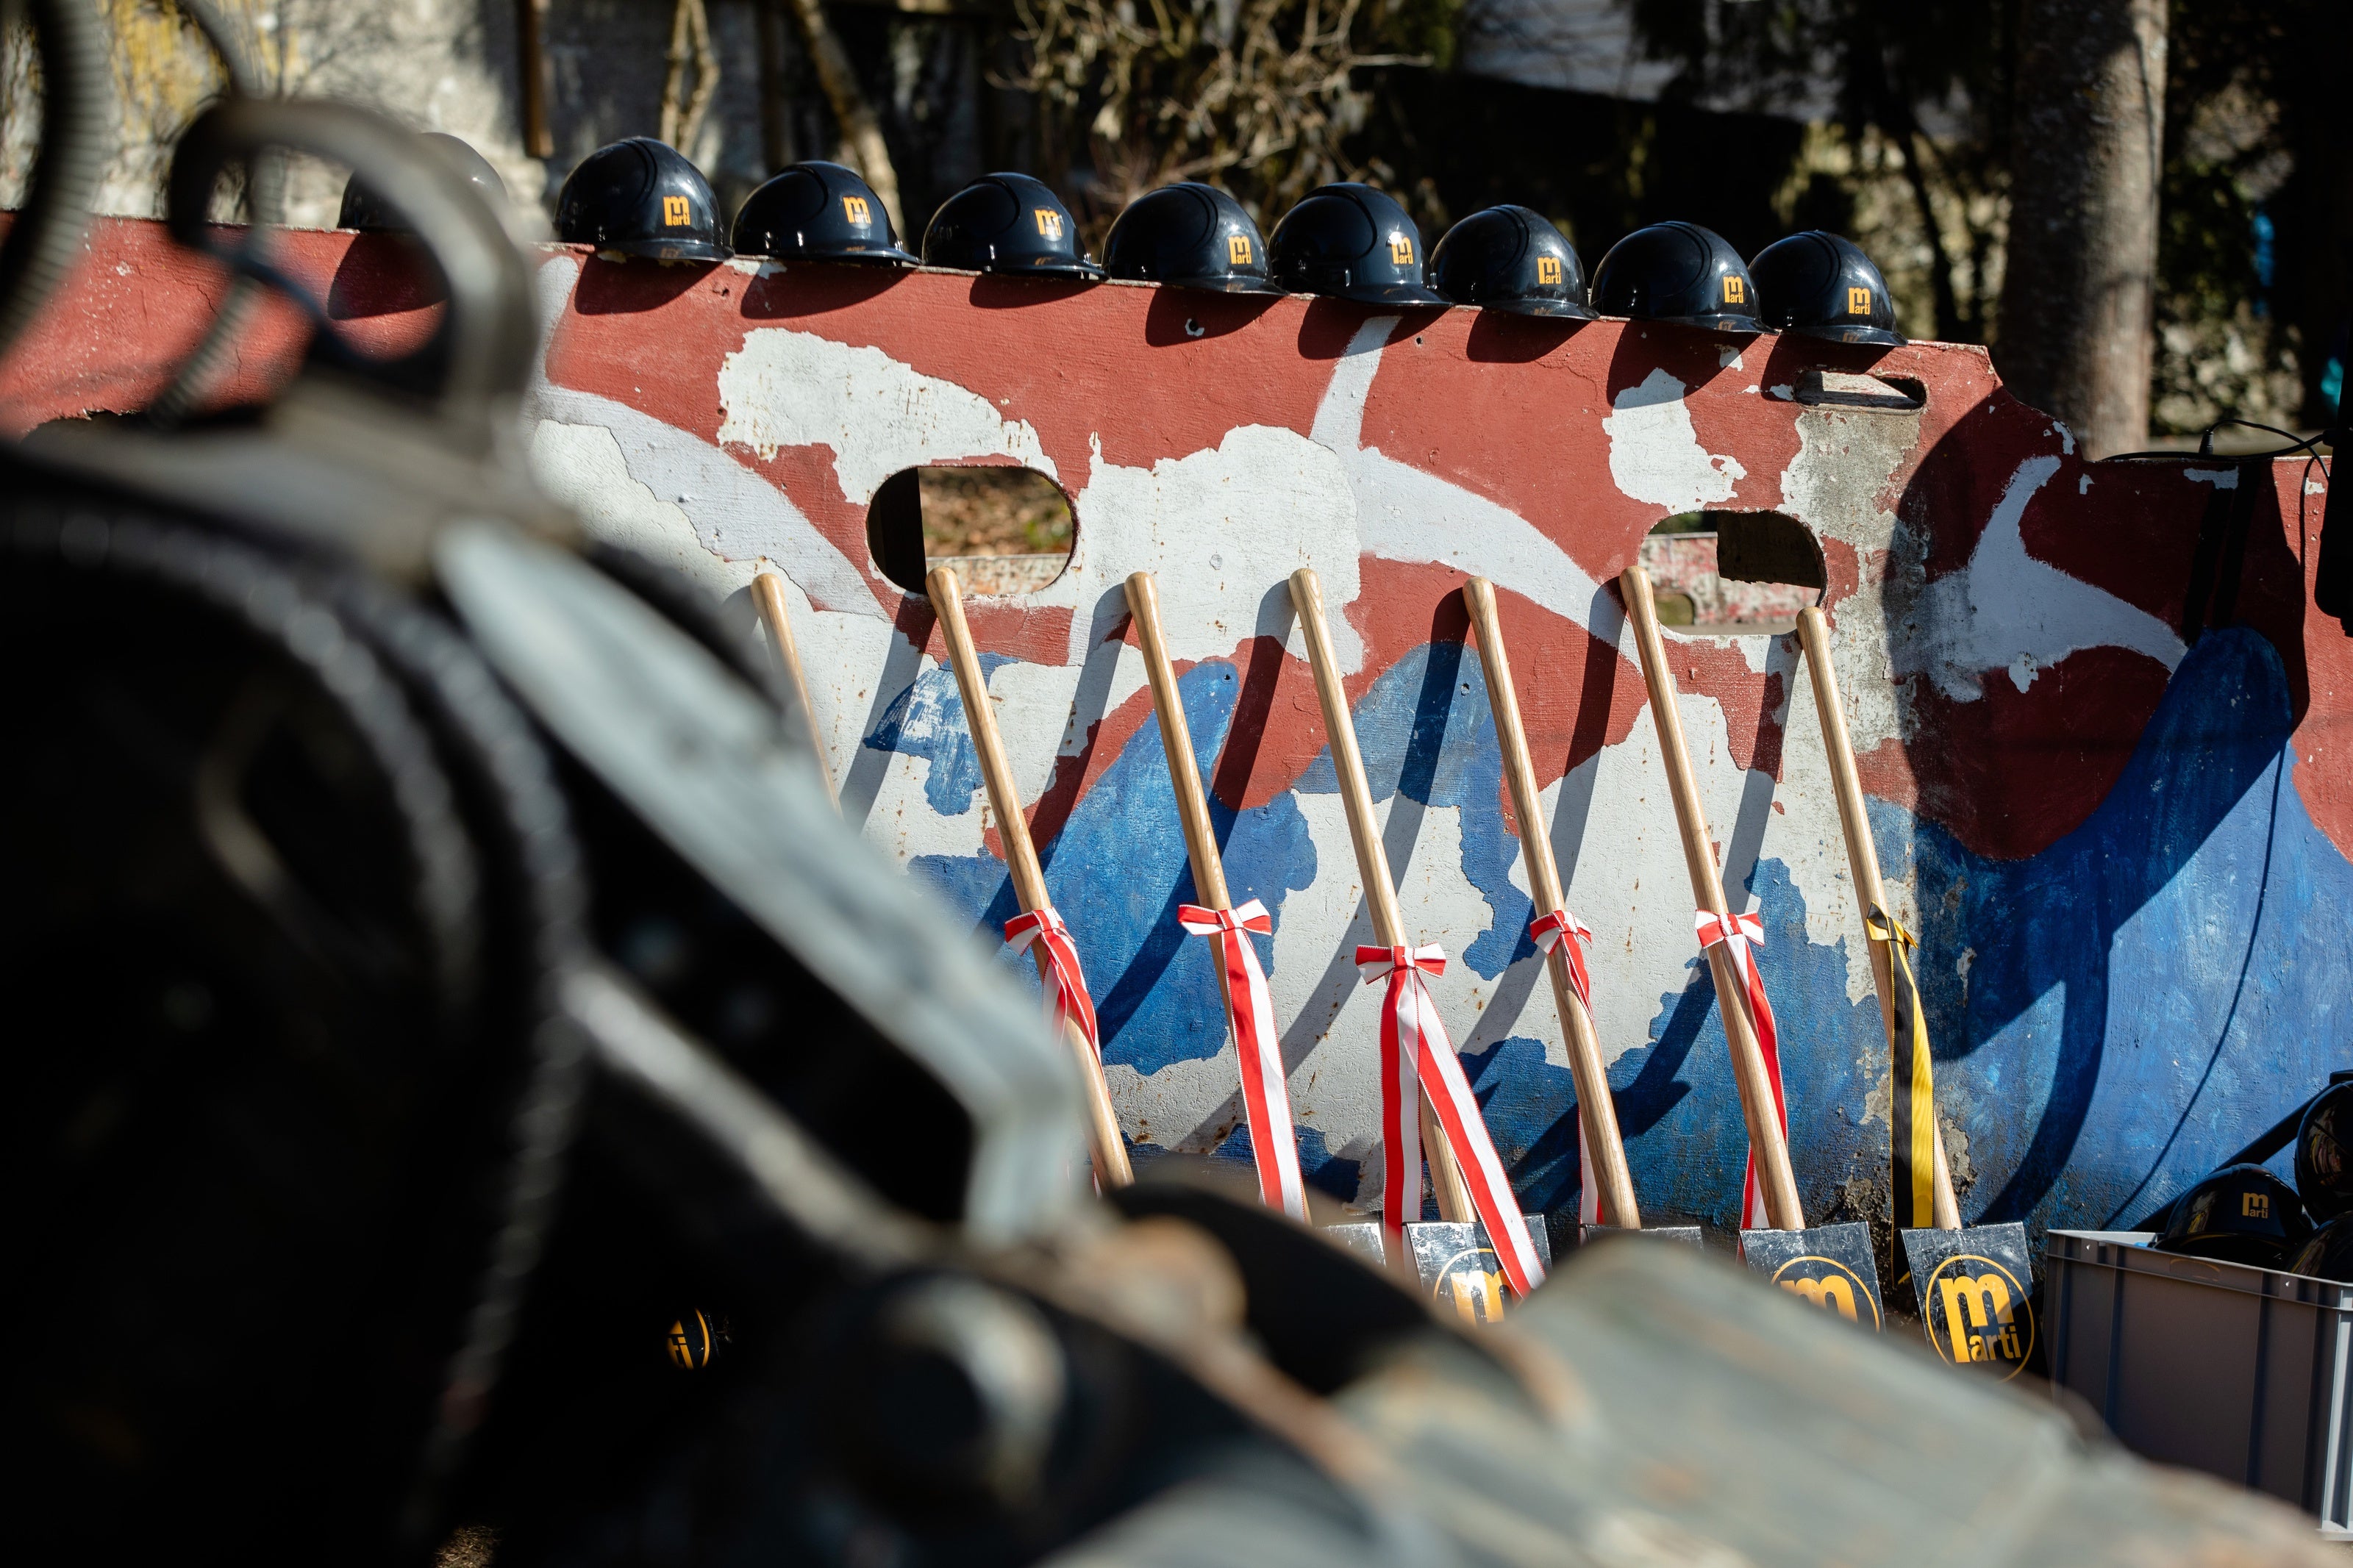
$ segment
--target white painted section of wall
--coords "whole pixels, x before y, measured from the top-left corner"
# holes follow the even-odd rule
[[[720,444],[749,447],[765,460],[781,447],[822,445],[835,452],[834,468],[845,500],[863,504],[892,474],[911,467],[953,459],[1001,457],[1059,479],[1028,421],[1003,418],[987,398],[951,382],[923,374],[878,348],[841,344],[818,335],[780,328],[757,328],[745,332],[743,348],[725,358],[717,387],[724,417],[717,435]]]
[[[1729,501],[1746,469],[1731,456],[1710,454],[1699,441],[1684,401],[1685,384],[1663,369],[1653,369],[1640,384],[1620,390],[1613,400],[1613,412],[1600,422],[1609,439],[1609,466],[1612,479],[1624,495],[1663,506],[1671,515]]]
[[[648,504],[669,506],[689,521],[706,553],[744,565],[762,558],[792,563],[791,574],[803,589],[832,608],[855,610],[878,618],[886,614],[860,569],[811,523],[782,491],[708,441],[613,399],[553,384],[545,376],[546,350],[580,275],[578,259],[566,252],[543,258],[533,278],[542,331],[539,357],[524,397],[523,412],[534,474],[540,483],[575,506],[590,523],[617,536],[648,525],[641,513]],[[551,436],[544,443],[536,433],[548,421],[607,432],[628,483],[617,486],[604,450]],[[575,461],[592,465],[580,473],[566,471]]]
[[[1799,408],[1795,419],[1800,447],[1781,476],[1782,510],[1808,526],[1820,540],[1841,542],[1854,550],[1861,564],[1856,590],[1839,602],[1832,634],[1833,658],[1845,704],[1852,744],[1860,756],[1908,733],[1887,648],[1891,607],[1915,603],[1923,589],[1928,542],[1906,532],[1893,509],[1892,479],[1919,441],[1922,421],[1915,415],[1813,406]]]
[[[1928,585],[1929,636],[1900,643],[1898,674],[1926,673],[1950,700],[1968,702],[1982,696],[1981,674],[2005,669],[2022,692],[2040,671],[2080,649],[2116,646],[2144,654],[2171,671],[2187,651],[2179,637],[2162,620],[2030,555],[2022,542],[2021,518],[2033,495],[2061,468],[2061,457],[2040,455],[2024,459],[2010,479],[1966,567]]]
[[[1286,428],[1247,425],[1229,431],[1218,446],[1139,469],[1104,462],[1097,450],[1087,485],[1075,500],[1076,539],[1071,564],[1062,580],[1034,601],[1074,606],[1072,658],[1125,612],[1124,580],[1138,569],[1155,573],[1172,657],[1179,661],[1225,656],[1252,635],[1287,637],[1303,658],[1285,584],[1290,573],[1303,565],[1314,567],[1324,588],[1335,650],[1349,669],[1362,665],[1362,641],[1338,611],[1358,596],[1361,552],[1358,507],[1338,459],[1326,447]]]
[[[1335,368],[1313,423],[1314,438],[1336,453],[1356,500],[1364,549],[1380,558],[1408,563],[1441,563],[1487,579],[1569,619],[1616,646],[1624,624],[1617,601],[1564,551],[1518,514],[1482,496],[1394,458],[1360,442],[1364,411],[1385,344],[1398,318],[1377,316],[1362,325]],[[1359,661],[1344,651],[1344,661],[1352,670]]]

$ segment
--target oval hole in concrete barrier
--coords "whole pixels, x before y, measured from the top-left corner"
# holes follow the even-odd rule
[[[923,594],[925,574],[938,565],[953,566],[970,595],[1017,595],[1033,592],[1057,580],[1069,562],[1074,535],[1070,500],[1052,478],[1032,469],[1009,466],[936,467],[905,468],[883,482],[870,503],[867,523],[869,548],[877,567],[889,580],[913,594]]]
[[[1883,376],[1811,369],[1800,372],[1792,396],[1800,405],[1902,414],[1917,414],[1925,408],[1926,398],[1926,384],[1917,378],[1896,375]]]
[[[1641,545],[1641,561],[1652,584],[1662,625],[1687,628],[1694,635],[1778,635],[1793,630],[1798,611],[1819,601],[1827,578],[1820,544],[1803,524],[1778,512],[1702,511],[1671,517],[1653,528]]]

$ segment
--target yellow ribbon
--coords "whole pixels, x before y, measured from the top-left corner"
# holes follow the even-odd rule
[[[1935,1172],[1936,1118],[1928,1036],[1915,981],[1906,955],[1918,942],[1894,918],[1874,905],[1868,912],[1865,928],[1872,941],[1886,944],[1893,980],[1890,1037],[1894,1088],[1892,1096],[1893,1191],[1898,1228],[1929,1228],[1935,1225]]]

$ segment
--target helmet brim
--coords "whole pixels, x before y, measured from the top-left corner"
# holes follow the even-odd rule
[[[616,253],[632,257],[662,260],[716,262],[729,260],[735,254],[729,247],[701,241],[649,240],[596,241],[592,248],[600,253]]]
[[[922,265],[919,258],[899,247],[887,246],[859,248],[811,249],[787,253],[773,253],[765,258],[786,262],[834,262],[870,266],[913,267]]]
[[[1411,285],[1349,287],[1340,289],[1303,289],[1296,292],[1366,304],[1451,308],[1454,302],[1426,288]]]
[[[1588,321],[1598,319],[1597,313],[1588,308],[1568,301],[1538,298],[1478,302],[1478,308],[1534,318]]]
[[[1756,318],[1743,315],[1715,313],[1708,314],[1632,319],[1648,322],[1690,326],[1711,331],[1746,336],[1768,335],[1770,330]]]
[[[1796,334],[1835,342],[1891,347],[1906,346],[1909,340],[1889,330],[1873,327],[1836,326],[1818,327],[1794,326],[1788,330]]]
[[[1197,278],[1178,278],[1156,280],[1166,287],[1229,294],[1280,297],[1289,292],[1269,280],[1240,277],[1208,276]]]
[[[987,275],[1016,277],[1034,277],[1070,281],[1095,282],[1103,280],[1106,275],[1100,266],[1091,263],[1039,263],[1013,262],[994,264],[984,269]]]

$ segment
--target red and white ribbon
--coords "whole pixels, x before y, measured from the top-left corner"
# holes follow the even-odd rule
[[[1391,1257],[1404,1257],[1404,1226],[1409,1218],[1419,1219],[1422,1159],[1418,1094],[1427,1092],[1466,1182],[1476,1211],[1513,1290],[1524,1298],[1544,1280],[1545,1269],[1527,1235],[1525,1222],[1424,979],[1424,974],[1442,974],[1446,962],[1441,949],[1433,944],[1418,947],[1358,946],[1355,959],[1366,984],[1388,980],[1381,1017],[1382,1119],[1385,1168],[1383,1220]]]
[[[1761,923],[1753,912],[1724,917],[1704,910],[1696,912],[1696,930],[1703,950],[1722,944],[1741,978],[1744,1005],[1757,1037],[1773,1097],[1775,1112],[1786,1142],[1788,1124],[1775,1022],[1761,975],[1749,948],[1764,944]],[[1769,1223],[1756,1167],[1753,1146],[1745,1171],[1742,1221],[1746,1228],[1767,1228]]]
[[[1004,928],[1007,944],[1018,952],[1026,952],[1033,942],[1044,942],[1054,989],[1048,1007],[1054,1029],[1059,1035],[1067,1021],[1073,1022],[1100,1062],[1101,1050],[1098,1023],[1073,939],[1066,924],[1050,904],[1008,920]]]
[[[1229,1029],[1236,1044],[1244,1108],[1263,1202],[1303,1222],[1308,1218],[1274,1011],[1264,973],[1248,932],[1271,933],[1271,920],[1261,901],[1254,899],[1233,910],[1219,910],[1189,904],[1179,905],[1176,918],[1185,931],[1212,939],[1222,972]]]
[[[1556,950],[1561,953],[1571,988],[1582,1006],[1591,1013],[1590,977],[1584,955],[1585,946],[1591,941],[1592,931],[1564,908],[1532,921],[1528,928],[1530,938],[1547,954]],[[1580,1172],[1579,1221],[1588,1226],[1610,1223],[1603,1212],[1599,1184],[1593,1166],[1591,1143],[1580,1124],[1578,1142]]]

